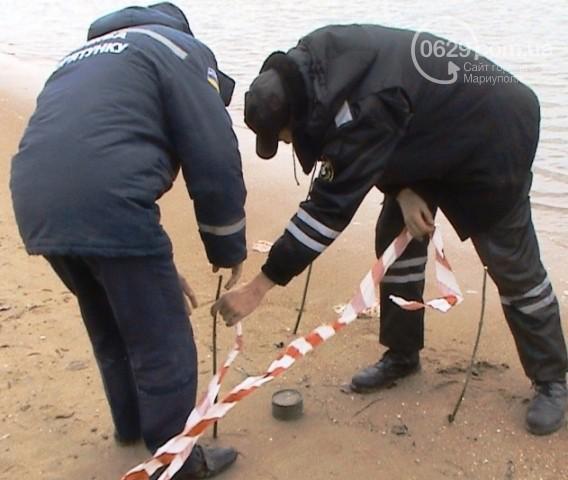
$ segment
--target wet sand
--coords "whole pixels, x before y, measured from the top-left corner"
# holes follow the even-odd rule
[[[442,218],[446,250],[467,299],[447,316],[429,311],[426,318],[426,346],[422,355],[422,371],[389,390],[367,395],[343,394],[339,388],[357,369],[376,360],[382,351],[377,341],[377,320],[362,318],[292,368],[289,373],[248,397],[220,422],[217,442],[208,430],[203,437],[204,443],[236,446],[240,453],[237,464],[220,479],[378,479],[568,479],[568,429],[540,439],[524,432],[524,411],[532,392],[520,366],[514,344],[501,311],[495,286],[489,281],[487,311],[476,373],[453,426],[446,421],[460,392],[477,327],[481,296],[482,268],[469,242],[462,244]],[[13,219],[8,183],[10,163],[41,84],[35,70],[12,59],[0,58],[0,65],[12,80],[0,79],[0,302],[0,479],[14,478],[115,480],[148,455],[142,445],[122,449],[113,442],[111,423],[98,373],[75,301],[41,258],[26,256]],[[380,206],[380,195],[371,193],[348,229],[315,264],[301,334],[333,318],[332,306],[347,301],[372,262],[374,225]],[[238,127],[249,195],[247,204],[249,249],[255,240],[275,240],[305,194],[309,180],[303,176],[300,188],[293,182],[291,152],[284,148],[273,162],[264,162],[254,155],[252,134]],[[263,307],[244,322],[246,348],[226,381],[224,391],[248,375],[260,373],[279,352],[278,344],[290,342],[305,279],[302,275],[286,289],[274,288]],[[161,203],[164,225],[173,240],[177,265],[204,304],[213,298],[218,278],[211,273],[196,230],[192,208],[183,184],[179,181]],[[560,302],[566,331],[568,323],[568,275],[565,270],[567,249],[546,235],[540,235],[542,254]],[[269,399],[275,390],[286,387],[298,388],[304,396],[305,414],[301,420],[287,423],[272,419]],[[207,306],[202,306],[192,317],[198,348],[201,391],[211,375],[211,321]],[[266,256],[250,250],[243,281],[254,277]],[[233,340],[233,331],[220,328],[221,359]],[[430,266],[426,291],[434,294],[434,280]]]

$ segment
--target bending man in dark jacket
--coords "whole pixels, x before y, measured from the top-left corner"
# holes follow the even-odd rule
[[[444,212],[462,239],[471,238],[479,255],[499,289],[502,305],[527,375],[538,391],[528,409],[527,428],[536,435],[556,431],[563,423],[567,397],[566,388],[567,357],[556,297],[543,267],[530,213],[531,168],[539,137],[539,103],[533,92],[510,74],[474,52],[428,34],[378,26],[327,26],[306,36],[286,54],[277,51],[268,58],[246,95],[245,121],[257,135],[257,154],[265,159],[275,155],[279,139],[292,143],[305,172],[309,172],[318,160],[324,163],[309,200],[302,204],[271,251],[261,273],[241,290],[226,294],[215,306],[230,325],[252,312],[273,284],[285,285],[329,246],[348,224],[370,188],[377,187],[387,195],[376,228],[376,253],[379,257],[405,225],[415,239],[385,275],[380,287],[381,309],[380,341],[389,348],[380,361],[352,377],[355,391],[378,389],[418,369],[424,334],[424,311],[403,311],[388,300],[391,294],[417,300],[422,300],[427,243],[417,240],[433,232],[436,207]],[[453,58],[425,57],[429,50],[419,45],[433,46],[441,44],[447,52],[460,52]]]
[[[142,438],[152,452],[182,430],[195,402],[197,379],[196,350],[169,238],[161,226],[157,200],[169,189],[181,169],[194,204],[199,230],[213,268],[233,268],[230,286],[236,282],[246,255],[244,202],[246,194],[237,143],[226,107],[232,94],[233,82],[219,71],[212,51],[193,37],[184,13],[172,4],[164,3],[147,8],[131,7],[98,19],[90,28],[87,43],[63,59],[46,83],[12,164],[11,187],[17,222],[28,253],[44,255],[69,289],[76,295],[101,373],[116,430],[117,441],[129,443]],[[198,478],[214,475],[233,462],[237,454],[231,449],[208,449],[198,446],[175,479]]]

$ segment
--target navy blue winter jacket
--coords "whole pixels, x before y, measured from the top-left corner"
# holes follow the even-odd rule
[[[161,4],[154,7],[131,7],[100,18],[90,28],[88,42],[63,59],[46,83],[12,164],[11,187],[15,214],[22,238],[29,253],[48,255],[131,256],[153,255],[171,252],[171,243],[160,224],[160,213],[156,201],[170,188],[181,167],[195,210],[201,236],[211,263],[223,267],[233,266],[246,258],[244,201],[246,196],[237,142],[222,96],[227,78],[219,72],[214,54],[193,36],[183,13],[171,5]]]

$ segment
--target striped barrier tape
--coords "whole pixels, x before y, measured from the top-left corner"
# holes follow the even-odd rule
[[[362,311],[377,304],[376,290],[386,271],[402,254],[412,239],[405,229],[389,246],[360,283],[358,290],[341,314],[332,324],[319,326],[307,335],[293,340],[279,357],[271,363],[264,374],[247,378],[235,387],[220,401],[215,402],[225,375],[242,349],[242,328],[240,322],[236,327],[237,339],[222,368],[211,380],[204,396],[189,416],[183,431],[171,439],[156,451],[152,459],[135,467],[123,476],[121,480],[147,480],[162,467],[166,467],[157,480],[171,480],[187,459],[197,441],[207,428],[223,417],[240,401],[262,386],[285,372],[299,359],[332,337],[343,328],[353,322]],[[432,239],[436,249],[436,276],[443,296],[425,304],[430,307],[445,311],[462,301],[463,297],[456,280],[444,254],[440,235],[437,229]],[[396,298],[395,302],[403,308],[411,310],[424,307],[426,305]]]
[[[441,233],[438,227],[434,232],[432,238],[432,243],[434,247],[436,258],[435,265],[437,284],[442,296],[423,303],[416,301],[409,301],[394,295],[389,296],[390,300],[405,310],[417,310],[422,308],[429,307],[445,313],[451,308],[463,301],[463,296],[455,276],[448,261],[444,251],[444,246]]]

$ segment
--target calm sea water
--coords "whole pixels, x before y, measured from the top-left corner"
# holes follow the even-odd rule
[[[541,143],[534,169],[535,181],[532,194],[539,230],[548,232],[568,246],[568,205],[568,5],[567,0],[548,0],[542,3],[531,0],[463,0],[459,2],[404,0],[360,0],[356,2],[312,0],[278,2],[267,0],[181,0],[176,3],[185,11],[195,34],[213,49],[222,68],[237,79],[238,87],[232,108],[236,119],[241,117],[243,92],[253,79],[266,55],[277,49],[285,50],[293,46],[299,37],[320,26],[332,23],[364,22],[427,30],[465,44],[498,62],[534,88],[541,100],[543,117]],[[66,52],[81,45],[91,21],[101,15],[134,3],[126,0],[30,0],[24,1],[0,0],[0,52],[39,62],[54,62],[64,56]]]

